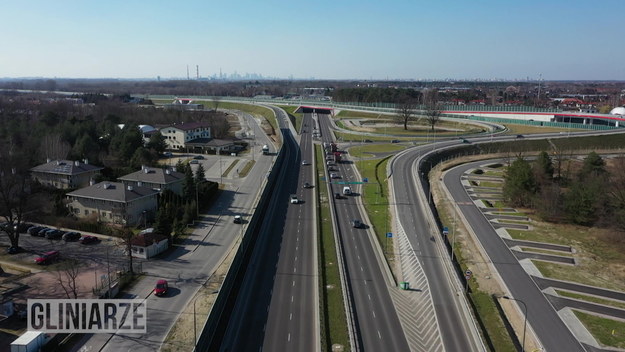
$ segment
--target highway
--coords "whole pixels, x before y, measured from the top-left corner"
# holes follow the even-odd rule
[[[331,182],[331,191],[330,198],[334,203],[339,232],[338,234],[344,251],[345,266],[347,275],[347,284],[352,300],[351,304],[354,316],[358,349],[353,346],[353,350],[370,351],[410,351],[409,346],[389,292],[389,287],[376,256],[372,241],[376,241],[369,229],[352,227],[351,220],[355,219],[364,220],[357,203],[358,195],[348,196],[344,199],[335,199],[332,194],[341,193],[344,185],[337,182],[353,182],[357,181],[353,162],[344,162],[337,164],[338,172],[341,177],[340,181]],[[332,142],[328,119],[325,114],[317,114],[323,142]],[[352,186],[355,192],[359,192],[359,187]],[[328,178],[328,182],[333,181]]]
[[[471,327],[467,321],[468,317],[463,314],[458,289],[450,283],[450,277],[445,266],[445,261],[449,260],[445,251],[440,251],[440,245],[436,242],[441,240],[440,236],[434,234],[439,231],[431,229],[425,217],[421,201],[417,194],[417,187],[420,182],[419,172],[415,164],[419,155],[424,153],[422,149],[431,147],[427,146],[414,148],[397,156],[392,164],[391,172],[395,197],[395,205],[398,218],[427,277],[444,347],[448,351],[478,351],[479,348],[471,337]],[[456,144],[460,142],[440,142],[447,144]]]
[[[561,319],[551,304],[546,298],[534,281],[521,266],[516,258],[479,209],[475,206],[461,206],[460,210],[479,240],[509,291],[509,296],[522,301],[526,303],[528,308],[528,323],[533,329],[546,351],[586,351]],[[469,169],[485,162],[484,161],[464,164],[448,171],[443,180],[456,203],[472,203],[471,199],[461,183],[460,177]]]
[[[303,132],[301,139],[302,147],[298,146],[287,125],[286,116],[282,110],[274,108],[279,121],[286,151],[284,164],[277,182],[279,186],[273,195],[271,210],[262,228],[258,242],[254,250],[233,312],[227,328],[225,336],[219,347],[221,351],[319,351],[318,308],[318,290],[316,258],[316,233],[314,212],[313,189],[303,189],[304,182],[310,182],[313,176],[313,165],[301,165],[301,160],[313,161],[311,135]],[[303,201],[297,204],[290,203],[289,194],[296,194]]]

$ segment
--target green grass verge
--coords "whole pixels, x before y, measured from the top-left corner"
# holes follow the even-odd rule
[[[574,310],[575,315],[599,342],[604,345],[619,348],[625,348],[625,322],[604,318]]]
[[[482,181],[478,181],[479,187],[483,187],[498,188],[502,188],[503,184],[503,182]]]
[[[511,337],[506,330],[504,322],[497,308],[494,298],[490,295],[481,291],[477,288],[472,288],[473,292],[470,296],[470,298],[478,313],[483,326],[493,347],[494,351],[512,352],[516,352],[517,350]],[[470,285],[472,287],[477,285]]]
[[[382,118],[386,118],[393,117],[393,115],[367,112],[363,112],[348,110],[341,110],[337,115],[336,113],[335,117],[340,118],[371,118],[375,119],[379,117]]]
[[[300,106],[286,105],[278,105],[278,107],[284,109],[287,114],[291,116],[294,121],[295,127],[297,131],[301,131],[301,129],[303,121],[303,114],[301,113],[295,113],[295,111]]]
[[[395,139],[400,140],[403,142],[411,141],[420,142],[426,142],[426,137],[420,138],[408,138],[404,137],[384,136],[373,136],[357,134],[348,133],[340,132],[334,132],[337,139],[341,142],[362,142],[365,140],[390,142],[390,141]]]
[[[545,262],[537,260],[532,260],[533,264],[538,268],[542,275],[550,278],[567,281],[571,281],[589,285],[594,285],[611,289],[616,290],[620,289],[619,285],[612,280],[599,277],[590,272],[585,271],[577,268],[574,271],[571,265],[558,264],[550,262]]]
[[[558,290],[554,290],[561,296],[568,297],[581,300],[600,304],[625,309],[625,303],[618,301],[600,298],[601,297],[580,294],[562,290]]]
[[[372,145],[366,145],[353,147],[349,148],[349,154],[354,157],[361,157],[369,155],[373,155],[370,153],[386,153],[397,152],[402,150],[406,148],[405,146],[396,144],[376,144]]]
[[[319,250],[319,268],[321,280],[319,280],[322,347],[323,351],[331,351],[334,344],[344,345],[344,351],[350,351],[349,337],[343,299],[343,295],[336,251],[334,234],[332,226],[332,218],[330,210],[328,195],[321,191],[321,187],[324,183],[324,161],[321,146],[317,145],[315,149],[315,158],[318,172],[316,189],[318,200],[318,206]]]
[[[246,177],[255,164],[255,160],[249,160],[244,167],[240,170],[239,175],[239,177]]]
[[[388,182],[386,176],[386,166],[390,157],[381,159],[367,160],[356,162],[354,163],[363,178],[368,178],[368,183],[362,185],[362,190],[361,197],[371,223],[370,225],[374,231],[379,242],[385,253],[388,263],[394,261],[394,254],[392,250],[392,243],[388,243],[386,234],[391,229],[390,220],[388,194]]]
[[[235,159],[228,167],[224,172],[223,171],[222,177],[227,177],[227,176],[234,167],[239,161],[239,159]]]
[[[529,241],[541,242],[545,242],[557,244],[561,244],[566,245],[566,241],[559,240],[551,238],[547,238],[541,234],[534,231],[523,230],[511,229],[506,229],[509,235],[514,239]]]

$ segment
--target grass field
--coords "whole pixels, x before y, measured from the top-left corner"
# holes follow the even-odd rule
[[[575,315],[580,319],[584,325],[599,342],[604,345],[619,348],[625,348],[625,322],[604,318],[589,314],[577,311],[574,311]]]
[[[353,157],[358,157],[356,158],[365,157],[374,157],[376,153],[388,153],[397,152],[405,149],[406,147],[402,145],[396,144],[374,144],[372,145],[365,145],[353,147],[349,148],[349,154]]]
[[[555,290],[559,295],[572,298],[586,301],[619,308],[625,309],[625,303],[608,299],[604,299],[596,296],[586,295],[560,290]]]

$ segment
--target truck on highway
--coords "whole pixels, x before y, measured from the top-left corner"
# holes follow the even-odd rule
[[[42,332],[38,331],[27,331],[11,343],[11,352],[33,352],[38,351],[50,340],[50,336]]]
[[[336,150],[333,154],[333,161],[336,163],[340,163],[341,161],[341,153],[337,151]]]
[[[269,154],[269,146],[267,145],[263,145],[262,148],[262,153],[265,155]]]

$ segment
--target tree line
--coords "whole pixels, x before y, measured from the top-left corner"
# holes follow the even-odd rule
[[[597,226],[617,229],[625,232],[625,156],[614,159],[614,166],[609,171],[604,160],[601,156],[594,152],[589,153],[578,168],[569,171],[566,176],[562,172],[562,164],[558,159],[555,164],[547,152],[543,151],[538,156],[536,160],[531,162],[520,156],[510,164],[505,173],[503,191],[504,199],[512,206],[530,208],[536,210],[541,217],[548,221],[569,223],[587,226]],[[568,168],[574,167],[569,164]]]

